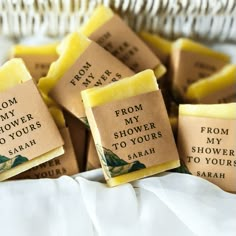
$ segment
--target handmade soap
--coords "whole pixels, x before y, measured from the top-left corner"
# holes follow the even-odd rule
[[[213,74],[219,70],[229,62],[229,57],[225,54],[217,52],[200,44],[195,42],[188,39],[179,39],[172,44],[171,61],[171,67],[172,87],[174,96],[181,101],[185,99],[188,86],[193,83],[202,78],[204,78]]]
[[[139,72],[145,69],[153,69],[157,77],[161,76],[166,72],[166,68],[161,64],[161,62],[142,40],[132,31],[118,15],[114,14],[110,8],[103,6],[98,6],[90,18],[82,27],[80,31],[86,35],[91,39],[96,42],[122,61],[131,69],[136,72]]]
[[[174,168],[179,166],[179,160],[173,136],[164,103],[160,91],[156,82],[156,78],[152,70],[146,70],[135,75],[102,87],[95,87],[81,92],[88,119],[97,150],[102,166],[105,177],[109,186],[114,186],[141,178]]]
[[[225,190],[231,192],[236,192],[236,112],[236,103],[226,103],[228,104],[192,105],[180,105],[179,108],[178,135],[178,148],[180,156],[191,174],[207,179]]]
[[[101,165],[99,159],[98,154],[96,150],[95,144],[93,138],[91,134],[89,134],[88,141],[87,153],[86,158],[86,168],[87,172],[89,170],[98,169],[96,168],[101,168]]]
[[[219,103],[223,103],[236,102],[236,65],[229,64],[222,68],[219,72],[195,82],[188,87],[186,94],[186,99],[189,101],[196,103],[210,104]]]
[[[104,49],[81,34],[77,33],[72,33],[62,43],[59,50],[61,54],[57,62],[52,65],[54,69],[52,74],[50,73],[51,67],[46,78],[41,79],[39,82],[39,86],[46,94],[51,88],[50,95],[55,101],[80,120],[87,124],[87,121],[80,92],[85,89],[110,83],[134,74],[130,69]],[[66,58],[74,58],[69,60],[69,63]],[[64,66],[64,62],[69,65]],[[76,56],[71,56],[72,54],[76,54]]]
[[[0,180],[4,180],[42,163],[63,154],[63,141],[57,128],[35,85],[22,60],[20,59],[12,59],[0,68],[0,118],[1,122],[0,127],[0,144],[1,148],[0,159]]]
[[[139,33],[139,35],[151,49],[155,54],[161,61],[164,65],[167,65],[169,60],[169,58],[171,51],[172,42],[168,40],[163,38],[156,34],[152,34],[148,32],[143,31]]]
[[[31,75],[36,82],[42,77],[46,75],[48,71],[50,64],[58,58],[58,55],[56,51],[56,46],[57,48],[58,43],[52,43],[54,44],[42,45],[33,46],[25,45],[15,45],[12,49],[12,57],[18,58],[22,58],[25,64]]]

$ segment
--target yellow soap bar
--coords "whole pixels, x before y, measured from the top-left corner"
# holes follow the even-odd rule
[[[140,37],[148,44],[153,51],[164,64],[167,64],[168,62],[168,58],[171,52],[172,42],[168,40],[163,38],[156,34],[152,34],[148,32],[143,31],[139,33]]]
[[[12,49],[12,53],[15,58],[18,55],[26,55],[24,54],[31,55],[57,55],[56,49],[58,45],[58,43],[51,43],[53,44],[39,45],[23,45],[19,44],[14,46]]]
[[[153,69],[158,78],[166,73],[166,68],[161,64],[159,60],[139,38],[136,34],[129,29],[125,23],[121,21],[117,24],[110,27],[113,33],[107,31],[99,36],[100,39],[97,39],[93,34],[100,30],[105,25],[117,15],[108,7],[100,5],[95,10],[86,23],[80,28],[80,32],[89,37],[107,50],[111,53],[118,58],[131,69],[136,72],[139,72],[145,69]],[[146,65],[153,64],[152,62],[156,61],[154,64],[157,62],[157,64],[152,68]],[[152,57],[151,61],[147,64],[146,63],[150,58],[148,57]],[[136,61],[134,57],[138,57],[140,61]],[[124,37],[120,35],[125,34],[125,37]],[[104,42],[108,39],[107,43]],[[142,59],[146,56],[145,60]]]
[[[158,85],[156,82],[156,78],[152,70],[146,70],[135,75],[102,87],[96,87],[89,89],[85,90],[81,92],[83,101],[87,112],[87,116],[90,123],[93,136],[100,158],[102,165],[104,173],[107,173],[106,170],[108,164],[104,164],[104,160],[101,156],[101,151],[99,147],[101,140],[101,135],[98,129],[93,127],[98,127],[94,119],[90,114],[91,108],[98,108],[104,105],[110,104],[112,102],[133,98],[139,95],[148,94],[155,92],[159,90]],[[135,180],[158,173],[170,169],[175,168],[179,166],[179,160],[177,159],[168,161],[164,162],[164,161],[160,164],[155,164],[144,169],[136,169],[132,172],[127,171],[127,168],[131,168],[134,163],[138,164],[140,161],[130,162],[124,166],[114,167],[109,167],[113,174],[117,171],[122,174],[115,176],[107,178],[106,179],[109,186],[114,186],[125,183]],[[108,156],[113,155],[109,149],[104,149]],[[174,141],[172,139],[170,142],[174,145]],[[169,120],[168,119],[167,114],[165,119]],[[169,130],[171,133],[171,129],[169,126]],[[140,126],[143,123],[139,123]],[[176,154],[177,156],[177,149]]]
[[[47,76],[40,79],[38,85],[39,88],[46,98],[46,99],[51,100],[48,96],[49,91],[54,87],[57,82],[64,74],[75,62],[78,57],[82,54],[89,45],[91,41],[81,34],[80,34],[76,32],[68,35],[61,43],[58,47],[58,50],[59,56],[58,60],[52,63],[49,69]]]
[[[226,104],[209,104],[211,105],[203,104],[194,105],[188,104],[181,104],[179,107],[179,115],[190,116],[205,117],[212,118],[231,119],[235,119],[236,117],[236,103],[230,103]]]
[[[231,61],[230,60],[229,56],[225,54],[211,49],[201,44],[186,38],[181,38],[177,40],[172,44],[172,50],[181,49],[181,50],[193,52],[209,56],[223,60],[227,62]]]
[[[0,92],[3,92],[8,90],[16,86],[17,85],[25,82],[32,79],[22,59],[20,59],[14,58],[4,64],[0,69]],[[34,158],[14,167],[14,168],[3,166],[7,163],[0,163],[0,169],[1,169],[5,170],[0,173],[0,181],[7,179],[18,174],[35,166],[52,159],[53,158],[61,155],[65,152],[64,151],[63,147],[58,147],[44,154]]]
[[[4,64],[4,66],[0,67],[0,92],[5,91],[13,87],[18,84],[23,83],[23,82],[31,79],[31,75],[29,73],[26,69],[24,63],[22,59],[12,59]]]
[[[229,64],[222,68],[219,72],[214,74],[211,76],[202,79],[190,85],[187,90],[186,94],[186,98],[191,101],[191,100],[195,100],[197,101],[203,99],[203,98],[221,91],[228,87],[233,86],[235,87],[234,90],[234,94],[236,93],[236,65]]]
[[[49,110],[56,124],[59,129],[67,127],[66,126],[66,124],[64,115],[61,109],[57,106],[52,106],[48,108],[50,109]]]

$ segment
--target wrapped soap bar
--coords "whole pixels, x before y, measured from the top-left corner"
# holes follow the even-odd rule
[[[156,82],[156,78],[152,70],[146,70],[133,76],[102,87],[96,87],[82,91],[82,96],[88,119],[96,147],[101,163],[106,180],[109,186],[114,186],[165,171],[179,166],[179,159],[175,143],[168,118],[168,117],[161,93]]]
[[[236,65],[229,64],[222,68],[219,72],[195,82],[188,87],[186,94],[186,99],[189,101],[196,103],[208,104],[221,103],[225,103],[236,102]]]
[[[64,141],[64,149],[65,153],[59,157],[34,167],[29,170],[22,173],[14,177],[14,179],[29,179],[50,178],[57,178],[63,175],[68,175],[70,176],[79,173],[79,165],[76,157],[69,130],[66,126],[65,119],[63,113],[61,109],[55,106],[54,107],[50,107],[49,110],[57,126]]]
[[[80,31],[86,35],[91,39],[96,42],[118,58],[131,69],[136,72],[139,72],[145,69],[153,69],[157,77],[161,76],[166,72],[166,68],[161,64],[161,62],[142,40],[132,31],[118,15],[113,13],[111,9],[102,5],[97,7],[92,15],[88,21],[80,30]]]
[[[87,121],[80,92],[85,89],[113,82],[127,76],[133,75],[132,71],[104,49],[81,34],[77,33],[71,33],[62,43],[59,48],[60,58],[54,63],[53,63],[46,78],[40,79],[38,86],[44,91],[49,88],[51,90],[49,95],[60,105],[87,125]],[[69,56],[70,60],[66,61]],[[51,85],[48,85],[50,80]],[[77,56],[72,56],[74,54]]]
[[[161,61],[164,65],[168,65],[170,53],[171,53],[172,42],[168,40],[163,38],[156,34],[152,34],[148,32],[143,31],[139,33],[139,35],[145,42],[155,54]]]
[[[57,128],[35,84],[21,59],[13,59],[3,65],[0,69],[0,118],[1,122],[0,127],[0,180],[4,180],[51,159],[61,155],[64,153],[63,147],[63,141]]]
[[[180,157],[184,162],[190,173],[209,180],[223,189],[230,192],[236,192],[236,112],[236,103],[229,103],[227,104],[193,105],[180,105],[179,108],[178,135],[178,148]]]
[[[27,68],[35,81],[38,82],[39,79],[47,74],[50,64],[58,58],[58,55],[56,51],[56,46],[57,48],[58,43],[50,43],[52,44],[32,46],[33,45],[17,45],[13,46],[12,51],[12,57],[18,58],[22,58]]]
[[[101,166],[98,155],[96,149],[95,144],[93,138],[91,134],[89,134],[88,141],[87,153],[86,158],[86,168],[87,172],[89,170],[98,169],[96,168],[101,168]]]
[[[225,54],[217,52],[200,44],[195,42],[188,39],[179,39],[172,44],[171,63],[171,72],[173,93],[178,100],[182,100],[185,99],[188,86],[193,83],[200,79],[211,75],[215,73],[228,63],[229,63],[229,57]]]

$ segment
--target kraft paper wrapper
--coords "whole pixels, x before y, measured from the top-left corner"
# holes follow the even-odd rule
[[[101,165],[99,159],[98,154],[96,150],[95,144],[93,138],[91,134],[89,134],[88,141],[87,159],[86,170],[91,170],[96,169],[101,167]]]
[[[125,77],[132,76],[134,73],[127,67],[100,46],[93,42],[92,42],[81,56],[77,60],[72,67],[68,70],[51,91],[50,94],[54,100],[76,117],[84,121],[86,116],[82,100],[80,93],[83,90],[96,86],[104,85],[118,80]],[[75,79],[76,75],[80,77],[79,81]],[[70,81],[73,80],[73,83]]]
[[[1,155],[9,158],[13,158],[18,155],[25,157],[29,160],[39,156],[63,145],[63,141],[57,128],[46,106],[43,101],[41,96],[32,79],[29,81],[22,83],[7,91],[0,94],[0,115],[1,123],[0,127],[1,151]],[[8,104],[8,108],[4,109],[2,104]],[[16,103],[14,101],[11,106],[9,101],[15,99]],[[8,130],[5,129],[9,126],[12,127]],[[8,117],[8,119],[3,119],[3,116]],[[5,139],[5,145],[3,143]]]
[[[106,179],[124,174],[125,169],[147,168],[179,159],[175,143],[162,96],[160,90],[148,93],[121,100],[115,101],[91,108],[86,110],[91,129],[95,142],[96,147],[100,155],[100,159]],[[116,116],[115,111],[121,111],[121,109],[129,109],[136,106],[141,106],[142,110],[138,110],[135,112],[125,115]],[[127,163],[120,171],[118,174],[109,170],[113,169],[117,170],[116,166],[107,166],[109,162],[118,163],[122,164]],[[127,135],[123,137],[116,138],[115,133],[125,130]],[[128,135],[129,130],[133,130],[135,129],[142,129],[141,132],[135,132],[132,134]],[[102,155],[106,154],[107,163],[102,160]],[[118,147],[113,144],[119,143]],[[144,141],[146,136],[146,141]]]
[[[171,55],[171,70],[172,84],[176,97],[181,96],[183,99],[187,89],[189,85],[198,80],[209,76],[221,69],[227,62],[223,60],[215,58],[211,56],[201,54],[193,52],[176,49]]]
[[[218,91],[214,93],[208,95],[204,97],[192,101],[190,102],[205,104],[210,104],[223,103],[227,103],[236,102],[236,84],[229,86]]]
[[[236,141],[236,120],[200,117],[184,116],[179,116],[178,137],[178,146],[179,154],[189,170],[193,174],[205,178],[225,190],[231,192],[236,192]],[[197,147],[204,148],[198,151],[204,153],[197,153],[193,148],[194,146],[197,151]],[[214,153],[213,149],[219,151],[219,153]],[[212,130],[207,133],[208,128]]]
[[[87,142],[86,140],[87,132],[86,128],[82,122],[78,119],[72,115],[68,112],[67,111],[63,111],[65,118],[67,126],[69,129],[70,134],[72,143],[74,148],[74,151],[76,156],[77,162],[79,165],[80,172],[85,171],[86,169],[86,146]]]
[[[68,128],[62,128],[64,129],[60,129],[60,132],[65,144],[64,143],[64,147],[65,153],[61,156],[49,161],[39,165],[27,171],[22,173],[19,175],[14,177],[14,179],[29,179],[50,178],[57,178],[63,175],[73,175],[79,173],[79,168],[72,143],[70,135]]]
[[[22,58],[25,64],[31,75],[36,82],[42,77],[46,76],[50,66],[52,62],[56,61],[58,57],[57,55],[29,55],[18,54],[14,56],[17,58]]]
[[[161,65],[160,61],[144,42],[132,31],[118,15],[114,15],[111,19],[104,24],[102,26],[89,36],[89,38],[96,42],[111,53],[118,58],[123,62],[136,73],[146,69],[154,69]]]

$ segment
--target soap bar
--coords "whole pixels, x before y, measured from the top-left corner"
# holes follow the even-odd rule
[[[109,186],[114,186],[125,183],[180,166],[178,155],[165,106],[160,91],[156,82],[156,78],[152,70],[146,70],[135,75],[102,87],[95,87],[81,92],[88,119],[106,180]]]
[[[64,41],[62,46],[60,46],[60,50],[65,50],[63,54],[60,55],[59,60],[54,67],[54,76],[56,78],[51,80],[58,81],[53,85],[49,95],[59,104],[76,117],[86,124],[87,122],[83,104],[81,97],[80,92],[85,89],[110,83],[134,74],[131,70],[108,52],[97,44],[91,41],[81,34],[77,33],[73,33]],[[74,56],[74,62],[68,70],[62,72],[63,67],[62,63],[65,63],[65,59],[76,51],[75,44],[76,43],[78,49],[81,53],[76,59]],[[42,88],[42,83],[38,85]],[[69,46],[73,44],[72,48]],[[49,74],[47,77],[51,78]]]
[[[229,65],[224,66],[218,73],[212,74],[214,75],[199,80],[190,85],[187,90],[186,95],[187,100],[196,103],[208,104],[221,103],[225,103],[236,102],[236,65],[229,64]]]
[[[167,65],[169,61],[169,57],[171,52],[172,42],[168,40],[163,38],[156,34],[152,34],[148,32],[143,31],[139,33],[139,35],[150,48],[161,61],[164,65]]]
[[[18,58],[22,58],[26,66],[33,78],[37,82],[39,79],[47,74],[50,64],[58,58],[58,55],[56,51],[56,46],[57,48],[58,43],[52,43],[54,44],[32,46],[26,45],[15,45],[12,49],[12,57]]]
[[[236,103],[229,103],[225,104],[212,104],[208,105],[204,104],[200,105],[195,104],[191,105],[180,105],[179,108],[178,135],[178,147],[180,158],[182,159],[190,173],[192,174],[206,179],[217,185],[226,191],[232,192],[236,192],[236,141]]]
[[[217,52],[200,44],[195,42],[188,39],[179,39],[173,43],[172,46],[171,60],[172,84],[173,93],[176,98],[181,101],[185,99],[188,86],[193,83],[202,78],[207,77],[215,73],[228,63],[229,63],[229,57],[222,53]]]
[[[131,69],[136,72],[139,72],[145,69],[153,69],[157,77],[161,76],[166,72],[166,68],[161,64],[161,62],[142,40],[132,31],[118,15],[114,14],[110,8],[100,5],[102,6],[97,7],[92,15],[88,21],[82,27],[80,31],[91,39],[96,42],[118,58]]]
[[[86,168],[87,172],[89,170],[98,169],[96,168],[101,168],[101,166],[98,155],[96,149],[95,144],[93,138],[91,134],[89,134],[88,143],[88,148],[86,158],[87,156],[86,161]]]
[[[66,175],[70,176],[79,173],[79,168],[77,160],[74,151],[70,135],[68,128],[60,128],[60,133],[64,141],[64,147],[65,153],[61,156],[53,159],[47,162],[43,163],[28,170],[14,177],[14,179],[32,179],[51,178],[57,178],[61,176]]]
[[[1,148],[0,161],[0,180],[4,180],[51,159],[61,155],[64,153],[63,147],[63,141],[57,128],[35,85],[22,60],[20,59],[12,59],[0,68],[0,118],[1,122],[0,127],[0,144]]]

